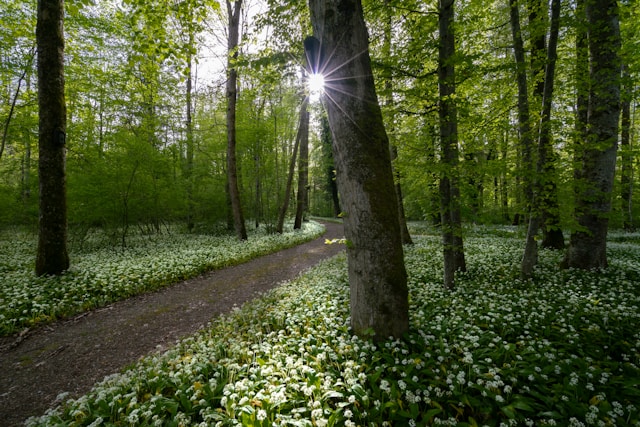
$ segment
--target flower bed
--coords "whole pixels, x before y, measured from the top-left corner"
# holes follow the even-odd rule
[[[541,263],[532,281],[517,280],[522,240],[490,237],[485,231],[465,240],[469,271],[459,277],[455,291],[445,291],[440,282],[442,258],[438,237],[421,236],[405,251],[410,283],[411,333],[403,340],[389,340],[379,345],[349,334],[349,291],[343,254],[214,323],[207,332],[194,336],[163,355],[149,357],[122,374],[111,376],[87,395],[51,411],[47,416],[31,420],[31,425],[253,425],[344,426],[479,425],[498,426],[519,425],[640,425],[640,277],[640,246],[636,243],[611,243],[609,269],[603,273],[556,269],[560,254],[541,251]]]

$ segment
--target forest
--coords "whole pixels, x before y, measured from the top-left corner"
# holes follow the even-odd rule
[[[0,7],[0,133],[0,335],[8,336],[320,236],[319,219],[344,222],[345,238],[327,244],[344,244],[345,252],[236,311],[162,355],[152,355],[122,373],[105,379],[90,392],[28,422],[32,425],[462,425],[640,425],[640,264],[637,82],[640,75],[640,6],[628,0],[327,0],[39,0],[6,0]]]

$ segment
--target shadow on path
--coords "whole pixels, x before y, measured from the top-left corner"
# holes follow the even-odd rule
[[[326,245],[323,240],[344,237],[343,224],[324,223],[327,230],[323,236],[310,242],[272,254],[257,258],[243,264],[211,272],[152,293],[137,296],[36,330],[17,345],[0,351],[0,426],[21,425],[28,417],[40,415],[55,403],[56,396],[67,391],[72,398],[87,393],[95,383],[135,362],[141,357],[150,353],[164,351],[178,340],[192,334],[205,327],[212,318],[228,312],[285,281],[290,280],[322,260],[343,251],[344,245]]]

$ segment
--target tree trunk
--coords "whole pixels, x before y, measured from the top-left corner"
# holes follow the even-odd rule
[[[615,0],[588,1],[586,8],[589,54],[590,63],[589,78],[590,85],[587,124],[587,138],[581,151],[581,160],[582,168],[576,203],[576,215],[579,229],[571,234],[570,244],[563,263],[567,267],[587,269],[607,268],[606,241],[608,226],[608,218],[611,208],[611,194],[614,180],[620,110],[620,81],[621,65],[619,53],[621,44],[617,3]]]
[[[0,161],[5,149],[7,140],[9,127],[11,122],[16,105],[20,92],[23,81],[28,80],[29,73],[31,73],[31,69],[35,53],[35,49],[31,49],[26,66],[18,80],[16,90],[12,98],[10,108],[4,124],[2,138],[0,142]]]
[[[308,179],[309,175],[308,171],[309,155],[309,113],[306,108],[307,104],[306,99],[303,103],[305,107],[300,117],[300,133],[299,148],[298,171],[298,184],[296,206],[296,213],[294,223],[294,230],[302,229],[302,224],[308,203]]]
[[[500,178],[500,186],[502,210],[502,218],[505,223],[510,223],[509,206],[509,197],[506,172],[502,172]],[[508,142],[508,131],[504,131],[501,147],[501,159],[504,164],[507,164],[509,140]]]
[[[234,227],[237,237],[241,240],[246,240],[247,236],[238,183],[238,177],[236,153],[236,114],[237,92],[237,70],[234,63],[237,58],[238,54],[240,12],[242,7],[242,0],[236,0],[232,7],[231,0],[226,0],[229,21],[227,74],[228,73],[226,86],[227,104],[227,172],[229,191]]]
[[[457,109],[455,103],[455,38],[453,26],[454,16],[454,0],[441,0],[439,12],[439,63],[438,67],[439,83],[439,114],[441,147],[444,172],[440,179],[440,193],[441,219],[444,259],[444,286],[453,289],[456,270],[466,271],[466,266],[463,247],[458,182],[458,146]]]
[[[262,172],[261,167],[260,143],[258,140],[256,150],[254,154],[254,171],[256,175],[255,181],[254,216],[255,214],[254,224],[256,229],[258,229],[263,218],[263,214],[264,210],[262,200],[262,187],[261,176]]]
[[[631,112],[632,84],[631,76],[627,66],[624,66],[623,76],[625,88],[621,105],[621,150],[621,204],[623,219],[623,228],[628,231],[634,230],[633,219],[633,205],[632,201],[633,187],[633,156],[631,140],[632,128]]]
[[[63,0],[39,0],[38,5],[36,37],[37,41],[38,94],[39,114],[39,170],[40,188],[39,199],[40,203],[39,234],[36,263],[36,274],[40,276],[49,274],[58,275],[69,268],[69,258],[67,248],[67,213],[65,168],[66,108],[64,93],[64,40],[63,23],[64,11]]]
[[[342,203],[345,213],[344,220],[349,272],[352,330],[359,335],[374,335],[374,340],[383,340],[389,337],[401,338],[409,329],[407,276],[405,270],[396,192],[394,187],[388,141],[374,84],[368,48],[368,36],[360,0],[310,0],[311,19],[315,34],[320,37],[320,45],[326,53],[325,80],[330,82],[325,88],[324,102],[333,136],[333,151]]]
[[[521,31],[518,5],[517,0],[510,0],[510,19],[516,64],[516,78],[518,89],[518,114],[519,134],[522,153],[522,159],[521,174],[523,182],[526,211],[530,219],[536,216],[533,212],[534,200],[534,184],[535,168],[533,160],[533,142],[531,133],[529,104],[525,58],[525,54]],[[538,249],[535,236],[539,227],[539,222],[536,217],[533,221],[529,220],[528,232],[525,242],[525,249],[521,266],[521,275],[526,278],[537,262],[538,256]],[[534,228],[535,232],[529,232]]]
[[[326,181],[326,191],[328,191],[331,199],[331,205],[334,217],[338,218],[343,209],[340,209],[340,198],[338,195],[338,185],[336,182],[336,168],[333,159],[333,154],[331,151],[331,129],[329,129],[329,120],[324,113],[320,119],[320,139],[322,147],[322,155],[325,162],[325,169],[326,173],[325,177]]]
[[[407,225],[406,217],[405,213],[400,173],[397,169],[395,165],[398,155],[397,145],[390,141],[390,154],[395,183],[396,194],[398,199],[398,212],[403,244],[413,244]],[[384,75],[385,103],[391,116],[388,122],[392,128],[390,129],[389,134],[393,135],[394,131],[393,127],[395,122],[395,118],[393,102],[393,74],[390,67],[387,67]],[[385,8],[387,9],[387,13],[384,31],[383,56],[390,59],[392,54],[392,29],[393,25],[392,16],[392,9],[390,6],[390,0],[384,0]]]
[[[187,227],[190,232],[194,226],[194,209],[193,186],[194,152],[193,124],[192,115],[192,65],[193,61],[190,53],[188,53],[188,72],[186,84],[186,162],[185,175],[187,199]],[[194,42],[194,36],[191,31],[188,38],[192,46]]]
[[[587,138],[587,123],[589,92],[589,62],[588,39],[585,6],[585,0],[576,0],[576,6],[575,10],[576,20],[576,89],[576,125],[573,151],[574,187],[575,200],[579,199],[579,190],[582,174],[582,163],[581,165],[582,154]]]
[[[24,206],[24,211],[26,214],[26,205],[31,198],[31,178],[32,156],[32,134],[30,129],[25,129],[25,149],[23,165],[22,184],[22,199]],[[26,80],[26,90],[29,94],[31,91],[31,77],[28,73]],[[35,57],[35,50],[34,55]]]
[[[22,184],[22,195],[23,203],[27,204],[27,202],[31,197],[31,170],[32,136],[30,130],[27,129],[25,137],[25,149],[23,165]]]
[[[552,0],[551,7],[551,21],[549,33],[549,41],[546,51],[546,62],[543,61],[539,72],[543,72],[542,85],[542,90],[540,94],[542,108],[540,119],[537,166],[535,179],[539,180],[537,184],[538,188],[537,202],[534,208],[539,210],[539,223],[542,227],[542,247],[552,249],[564,249],[564,238],[560,224],[560,216],[557,191],[555,163],[555,154],[552,142],[551,125],[551,113],[555,76],[555,66],[557,58],[557,47],[560,23],[560,11],[561,5],[558,0]],[[541,27],[541,42],[537,42],[544,49],[544,35],[546,31],[546,25],[542,25],[546,20],[547,13],[542,4],[538,3],[537,7],[538,11],[534,20],[540,20],[536,28]]]
[[[548,204],[556,195],[551,192],[556,189],[555,180],[552,175],[555,171],[552,158],[553,150],[551,135],[551,115],[555,73],[555,67],[557,56],[557,46],[559,30],[560,10],[560,0],[552,0],[552,10],[549,43],[547,50],[547,62],[543,82],[542,105],[539,133],[534,191],[531,207],[524,254],[521,266],[521,277],[525,279],[530,277],[537,262],[537,237],[544,213],[550,211]]]
[[[335,167],[331,150],[332,150],[332,141],[331,132],[329,127],[328,118],[323,114],[321,118],[321,139],[324,156],[327,162],[326,169],[326,183],[327,191],[329,191],[331,200],[333,214],[336,218],[340,216],[341,210],[338,189],[336,180]]]
[[[305,125],[308,126],[308,114],[307,110],[308,104],[308,98],[305,98],[301,106],[300,112],[298,129],[293,150],[291,157],[285,190],[284,199],[279,211],[278,222],[276,228],[276,232],[281,234],[283,233],[284,223],[289,204],[292,189],[292,185],[296,162],[297,154],[304,133],[308,136],[308,129],[304,129]]]
[[[513,47],[516,64],[516,81],[518,89],[518,124],[520,144],[520,151],[522,157],[518,177],[522,180],[523,194],[526,206],[526,213],[530,208],[529,204],[532,199],[533,195],[532,177],[534,168],[532,155],[533,153],[533,143],[531,131],[527,78],[527,70],[525,60],[525,54],[521,31],[518,5],[517,0],[509,0],[510,8],[510,20],[514,47]]]

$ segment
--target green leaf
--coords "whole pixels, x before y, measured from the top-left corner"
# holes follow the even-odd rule
[[[502,413],[510,419],[515,419],[516,417],[516,413],[515,409],[512,405],[508,405],[501,408]]]
[[[530,412],[535,412],[534,408],[533,408],[527,403],[523,400],[518,399],[511,402],[511,406],[518,409]]]

